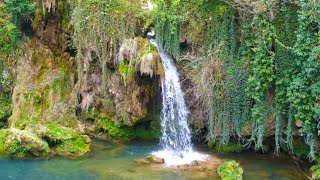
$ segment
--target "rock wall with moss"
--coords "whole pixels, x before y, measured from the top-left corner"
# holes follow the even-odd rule
[[[116,1],[112,2],[96,1],[80,1],[76,3],[67,0],[37,2],[16,0],[11,2],[2,2],[0,7],[3,11],[0,22],[6,26],[1,28],[0,34],[9,38],[0,40],[5,46],[2,50],[1,62],[6,68],[0,69],[1,73],[7,73],[13,78],[1,86],[0,118],[1,125],[4,129],[0,131],[1,143],[0,153],[6,155],[20,158],[32,156],[45,157],[57,154],[71,158],[75,158],[87,155],[90,151],[90,143],[92,137],[113,141],[126,142],[137,138],[146,139],[157,139],[159,135],[159,122],[158,83],[163,75],[160,59],[156,50],[144,36],[144,29],[141,25],[145,20],[143,15],[136,15],[140,10],[142,2]],[[120,13],[124,13],[126,17],[134,15],[130,21],[124,18]],[[15,11],[18,7],[22,11]]]

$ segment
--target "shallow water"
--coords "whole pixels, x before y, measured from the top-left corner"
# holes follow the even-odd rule
[[[0,179],[43,179],[47,180],[58,179],[72,180],[101,179],[163,179],[169,180],[196,179],[219,179],[216,173],[210,174],[204,172],[194,173],[169,171],[171,169],[159,168],[159,166],[145,165],[141,165],[134,162],[137,158],[143,158],[159,148],[157,143],[147,143],[139,142],[133,143],[127,146],[121,145],[114,145],[97,141],[94,144],[95,153],[90,157],[78,160],[71,160],[56,156],[47,160],[22,160],[0,159]],[[272,159],[270,155],[260,155],[253,153],[243,153],[231,155],[216,155],[221,159],[234,159],[240,162],[244,169],[244,180],[256,180],[260,179],[281,180],[306,179],[306,178],[293,161],[288,158],[284,157],[280,159]],[[206,149],[201,149],[202,152],[209,153],[213,156],[214,154]]]

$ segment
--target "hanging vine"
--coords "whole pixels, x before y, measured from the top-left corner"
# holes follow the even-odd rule
[[[180,35],[181,27],[183,20],[183,18],[179,13],[178,9],[180,1],[178,0],[170,1],[172,0],[165,0],[163,1],[157,1],[157,8],[155,12],[154,13],[154,18],[156,19],[157,25],[156,23],[157,40],[158,44],[164,51],[178,59],[180,55]]]
[[[93,57],[97,56],[99,60],[103,74],[102,83],[102,89],[105,90],[107,76],[108,72],[107,65],[116,63],[111,60],[116,58],[115,56],[122,41],[128,38],[133,38],[137,19],[137,12],[141,7],[140,1],[134,2],[122,0],[112,0],[108,1],[98,0],[81,0],[75,4],[72,20],[74,27],[74,44],[77,50],[78,71],[79,79],[79,86],[81,83],[82,75],[85,70],[85,64],[89,64],[92,60]]]
[[[305,135],[306,142],[310,147],[310,151],[309,156],[313,161],[316,157],[317,142],[316,138],[318,133],[317,125],[319,124],[319,113],[320,77],[320,64],[319,60],[320,56],[320,19],[319,21],[320,13],[320,7],[318,1],[313,1],[307,2],[302,0],[297,3],[300,8],[298,12],[298,21],[297,40],[293,50],[297,55],[295,62],[296,67],[288,91],[288,99],[290,103],[290,107],[292,110],[294,119],[296,120],[302,121],[303,125],[302,130],[302,134]]]
[[[254,20],[255,27],[254,28],[256,31],[253,50],[254,55],[251,63],[252,71],[250,76],[248,80],[248,93],[253,100],[254,100],[254,104],[252,110],[252,116],[253,124],[252,129],[251,140],[255,142],[255,149],[260,149],[264,150],[263,140],[265,133],[265,124],[270,112],[269,109],[267,93],[271,86],[271,84],[274,78],[274,58],[275,54],[272,50],[273,44],[274,28],[270,22],[265,18],[259,14]]]

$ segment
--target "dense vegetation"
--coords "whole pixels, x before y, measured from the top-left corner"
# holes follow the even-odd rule
[[[25,93],[32,101],[31,106],[42,104],[52,105],[41,98],[51,97],[47,88],[61,91],[62,87],[67,87],[70,96],[60,93],[65,104],[73,106],[69,112],[80,119],[95,120],[94,124],[98,130],[109,133],[112,138],[129,140],[137,136],[146,136],[144,131],[138,131],[155,125],[153,120],[150,124],[135,127],[139,119],[149,121],[146,111],[142,109],[139,115],[133,117],[132,112],[116,109],[110,99],[119,94],[131,98],[119,98],[121,102],[132,101],[131,94],[137,94],[138,103],[131,103],[145,106],[150,101],[142,102],[138,101],[148,96],[152,98],[155,93],[151,81],[155,82],[161,76],[153,77],[151,71],[154,66],[161,70],[158,59],[148,71],[149,77],[143,76],[143,70],[136,67],[143,62],[144,56],[151,53],[155,58],[155,51],[144,41],[125,41],[137,37],[144,37],[147,30],[155,29],[158,43],[163,50],[175,58],[181,69],[190,108],[196,107],[191,116],[195,132],[204,131],[201,135],[209,145],[223,147],[236,144],[262,151],[267,150],[266,138],[274,137],[274,148],[276,154],[282,149],[294,155],[301,146],[301,138],[308,147],[308,158],[313,161],[317,159],[320,123],[320,4],[318,0],[256,0],[252,1],[240,0],[152,0],[156,8],[152,11],[140,9],[147,1],[109,0],[98,0],[60,1],[48,0],[44,2],[20,0],[6,0],[0,4],[0,119],[8,118],[11,113],[9,102],[18,72],[14,71],[22,54],[21,50],[30,39],[44,42],[45,35],[39,34],[41,22],[45,22],[43,29],[52,21],[59,20],[54,26],[60,29],[62,39],[67,37],[68,49],[52,48],[55,67],[60,72],[57,84],[46,86],[37,99],[30,93]],[[88,139],[78,134],[58,144],[57,149],[68,154],[62,148],[81,140],[80,146],[87,146]],[[47,74],[53,69],[50,62],[45,66],[39,66],[40,71],[39,79],[34,79],[34,84],[42,86],[42,73]],[[33,33],[38,35],[27,35],[24,29],[28,22],[32,22]],[[32,122],[40,122],[47,111],[39,110],[39,116]],[[18,132],[23,136],[29,135],[26,131],[3,131],[7,137],[13,132]],[[119,75],[122,81],[119,86],[112,89],[109,84],[118,84],[115,74]],[[125,93],[113,92],[121,87]],[[75,105],[72,104],[75,96],[79,102]],[[157,137],[157,132],[153,128],[151,134]],[[73,63],[69,56],[74,56],[76,63]],[[43,144],[45,154],[49,148]],[[39,139],[34,137],[37,143],[42,145]],[[89,83],[93,79],[97,84]],[[77,68],[77,73],[72,72]]]
[[[294,147],[294,136],[303,136],[310,148],[309,158],[316,159],[319,116],[319,73],[319,1],[298,1],[294,3],[285,1],[255,1],[251,3],[227,1],[214,1],[206,0],[194,2],[187,1],[158,1],[157,28],[167,26],[166,31],[161,28],[157,31],[160,43],[166,51],[176,57],[182,56],[189,73],[188,78],[196,85],[191,90],[198,98],[196,104],[201,105],[209,121],[208,127],[209,131],[208,136],[208,141],[219,141],[224,144],[228,143],[231,137],[239,139],[241,143],[243,139],[242,131],[243,127],[249,124],[252,130],[250,138],[245,140],[244,144],[248,145],[254,143],[256,150],[265,148],[263,141],[265,137],[270,135],[266,127],[275,124],[275,135],[276,153],[284,145],[293,151]],[[192,49],[181,54],[177,51],[179,42],[187,40]],[[298,133],[296,124],[301,124]]]

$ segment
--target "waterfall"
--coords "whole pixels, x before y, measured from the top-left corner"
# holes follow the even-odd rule
[[[154,40],[150,40],[153,45],[157,46],[162,62],[165,74],[165,78],[161,80],[162,90],[162,99],[161,122],[161,131],[162,135],[160,141],[161,150],[152,154],[158,157],[164,158],[167,165],[173,165],[188,164],[195,160],[202,160],[206,158],[206,156],[199,153],[193,151],[191,140],[191,134],[188,123],[188,111],[184,100],[183,93],[181,87],[179,78],[179,74],[175,65],[172,57],[162,51],[162,49],[158,47]]]
[[[162,89],[162,100],[161,123],[161,128],[162,136],[160,140],[160,145],[165,149],[169,149],[177,152],[185,150],[188,151],[192,151],[191,138],[190,131],[187,120],[188,112],[183,96],[179,79],[178,73],[172,58],[168,55],[164,53],[159,50],[160,55],[162,60],[163,66],[165,73],[165,78],[161,81]]]

